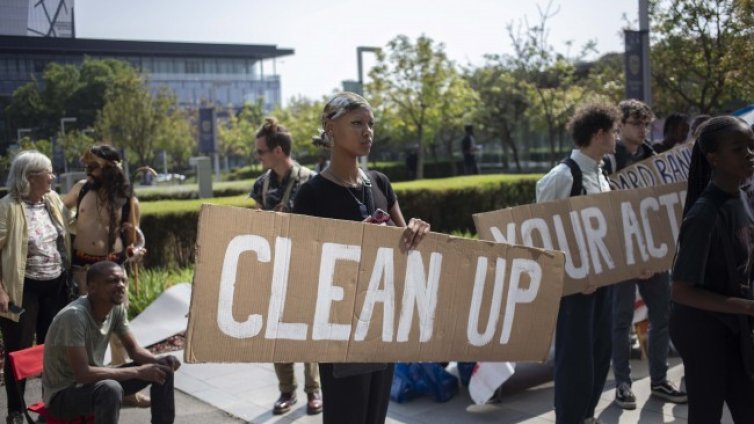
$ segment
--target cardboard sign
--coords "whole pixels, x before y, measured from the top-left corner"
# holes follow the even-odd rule
[[[482,239],[562,251],[566,254],[564,295],[580,292],[590,283],[597,286],[605,286],[637,277],[645,270],[657,272],[667,270],[671,267],[686,194],[686,182],[681,182],[640,189],[614,191],[593,195],[573,197],[558,201],[527,205],[473,215],[477,231]]]
[[[693,145],[689,143],[685,143],[667,151],[626,167],[620,171],[609,176],[610,185],[614,190],[650,187],[687,181]]]
[[[434,233],[428,234],[417,249],[404,254],[398,246],[404,230],[400,228],[238,208],[203,205],[199,222],[195,276],[191,302],[185,358],[186,362],[369,362],[479,360],[544,360],[549,350],[562,291],[564,255],[560,252],[458,238]]]

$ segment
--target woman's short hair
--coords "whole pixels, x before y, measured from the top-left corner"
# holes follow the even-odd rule
[[[366,99],[356,93],[350,92],[341,92],[336,95],[326,104],[320,117],[321,121],[320,135],[317,137],[313,137],[313,143],[318,146],[329,147],[333,144],[326,131],[326,125],[328,121],[335,120],[347,113],[354,110],[362,109],[372,110],[371,106]]]
[[[26,150],[18,153],[11,162],[7,183],[7,188],[10,195],[16,199],[20,199],[29,195],[30,187],[28,176],[47,171],[52,173],[52,165],[50,159],[45,155],[35,150]]]

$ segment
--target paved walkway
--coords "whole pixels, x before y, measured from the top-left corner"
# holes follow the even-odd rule
[[[271,408],[278,395],[277,383],[273,368],[268,364],[184,364],[176,375],[176,423],[287,423],[306,424],[321,423],[321,416],[307,416],[305,412],[305,395],[299,387],[299,403],[295,409],[283,416],[272,416]],[[507,384],[501,403],[474,406],[465,388],[448,403],[435,403],[429,398],[421,398],[404,404],[390,403],[387,424],[506,423],[543,424],[554,422],[552,381],[548,381],[551,370],[541,365],[519,366],[513,379]],[[687,409],[685,405],[666,404],[650,398],[648,372],[644,361],[633,360],[632,364],[638,407],[635,411],[623,411],[612,404],[614,394],[612,379],[608,382],[598,409],[598,417],[606,424],[622,424],[687,423]],[[149,410],[124,409],[121,415],[121,424],[139,424],[149,422]],[[683,374],[683,368],[678,358],[671,358],[670,380],[678,382]],[[39,395],[39,380],[31,381],[26,399],[37,399]],[[296,370],[298,381],[303,381],[303,365],[298,364]],[[5,396],[0,394],[0,408],[5,411]],[[722,423],[729,424],[733,422],[727,413]]]

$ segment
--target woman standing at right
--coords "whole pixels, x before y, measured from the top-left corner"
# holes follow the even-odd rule
[[[720,423],[723,402],[727,403],[735,423],[754,423],[754,343],[751,324],[754,311],[752,252],[754,248],[754,216],[741,188],[745,181],[754,174],[754,133],[743,120],[728,116],[711,118],[701,126],[693,149],[684,214],[672,276],[672,292],[673,308],[670,325],[671,338],[684,362],[689,405],[689,423]]]

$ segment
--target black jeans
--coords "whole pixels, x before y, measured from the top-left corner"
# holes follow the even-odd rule
[[[19,323],[5,318],[0,318],[0,329],[2,333],[5,350],[5,362],[4,366],[5,384],[9,412],[21,412],[25,409],[22,399],[25,392],[25,381],[17,382],[14,377],[10,366],[9,353],[31,347],[36,339],[38,344],[43,343],[48,329],[53,318],[66,304],[64,272],[58,279],[43,281],[28,279],[24,279],[22,307],[26,310],[20,316]]]
[[[595,409],[602,393],[610,366],[612,330],[611,308],[612,304],[612,287],[602,287],[590,295],[575,294],[561,298],[556,330],[555,349],[554,383],[556,422],[560,424],[581,424],[587,418],[593,417]]]
[[[734,422],[738,424],[754,423],[754,383],[744,371],[739,335],[713,313],[689,307],[674,304],[671,315],[670,324],[671,339],[683,359],[688,397],[688,424],[719,423],[722,415],[723,403],[727,404]]]
[[[152,423],[161,424],[170,424],[174,422],[175,413],[173,373],[168,373],[163,384],[152,383],[143,380],[133,379],[124,381],[104,380],[91,384],[79,385],[65,389],[55,394],[47,407],[53,416],[64,419],[82,416],[94,415],[94,424],[102,424],[117,423],[123,397],[138,392],[150,384],[151,408]],[[137,365],[132,363],[123,366],[126,367]]]

